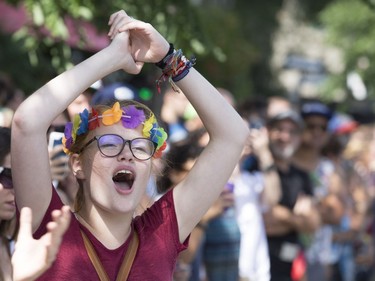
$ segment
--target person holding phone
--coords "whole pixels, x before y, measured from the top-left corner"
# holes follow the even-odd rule
[[[65,179],[68,174],[69,170],[68,163],[68,156],[64,153],[63,148],[62,139],[64,136],[65,124],[70,120],[66,117],[66,113],[62,113],[53,121],[48,130],[47,136],[48,138],[48,143],[51,171],[54,186],[57,188],[58,183]]]
[[[42,237],[47,231],[51,210],[61,208],[63,204],[52,187],[45,135],[50,123],[81,93],[94,82],[111,73],[121,69],[130,74],[138,74],[145,63],[154,63],[163,70],[159,82],[171,81],[176,90],[181,89],[197,111],[210,135],[210,141],[186,177],[174,188],[165,194],[140,216],[134,217],[134,212],[146,190],[148,181],[153,172],[153,161],[162,155],[166,142],[166,132],[159,126],[154,114],[145,106],[134,101],[97,106],[76,116],[73,123],[68,123],[65,130],[64,147],[69,156],[69,164],[79,185],[71,220],[63,239],[55,262],[38,280],[153,280],[171,280],[178,254],[187,247],[189,234],[219,195],[238,161],[249,132],[242,119],[217,91],[193,66],[194,62],[187,59],[180,50],[176,50],[151,24],[132,18],[122,10],[111,15],[109,19],[111,44],[81,63],[50,81],[25,100],[15,112],[12,127],[12,160],[14,185],[19,209],[29,205],[33,213],[32,231],[36,239]]]
[[[5,281],[12,281],[12,271],[10,259],[13,251],[14,241],[17,229],[16,224],[16,212],[15,199],[12,180],[10,151],[11,135],[11,129],[7,127],[0,127],[0,280]]]
[[[51,171],[52,182],[61,199],[66,205],[73,206],[74,200],[78,187],[76,181],[73,176],[69,167],[69,157],[65,154],[63,145],[62,140],[64,136],[65,124],[70,121],[66,110],[53,120],[53,121],[48,130],[47,136],[48,140],[48,146]]]
[[[53,181],[53,185],[57,188],[58,183],[66,177],[68,168],[68,158],[64,152],[62,140],[64,136],[64,132],[56,132],[54,131],[49,134],[50,163],[51,161],[51,170]]]

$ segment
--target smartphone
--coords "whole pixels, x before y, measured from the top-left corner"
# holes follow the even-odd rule
[[[58,145],[62,145],[62,140],[64,136],[64,133],[58,132],[51,132],[49,136],[49,148],[52,149],[56,146]],[[54,158],[61,157],[59,156],[64,156],[66,155],[62,150],[61,152],[57,154]]]
[[[57,132],[54,131],[50,133],[49,138],[49,144],[48,144],[50,149],[53,149],[55,146],[62,145],[62,139],[65,133]],[[65,152],[62,149],[61,152],[57,153],[52,159],[57,159],[55,158],[66,156]],[[52,183],[55,188],[57,188],[58,184],[58,180],[53,180]]]

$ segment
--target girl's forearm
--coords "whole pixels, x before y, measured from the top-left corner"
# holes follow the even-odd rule
[[[46,129],[56,116],[64,110],[73,100],[93,83],[112,72],[120,69],[118,57],[112,52],[109,46],[74,67],[57,76],[39,89],[20,105],[16,113],[14,122],[24,130],[34,131],[39,128]],[[22,122],[17,122],[19,120]]]

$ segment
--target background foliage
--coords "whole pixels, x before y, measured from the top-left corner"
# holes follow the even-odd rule
[[[21,86],[29,93],[37,88],[50,78],[64,70],[91,53],[84,50],[84,34],[82,34],[82,42],[76,47],[80,49],[78,58],[76,51],[65,44],[64,40],[69,36],[68,31],[64,23],[67,15],[75,19],[89,21],[101,32],[105,33],[109,29],[107,24],[109,15],[115,11],[123,9],[136,18],[142,19],[151,23],[174,44],[185,51],[189,55],[194,54],[199,57],[197,66],[214,84],[232,89],[238,97],[250,95],[256,90],[270,88],[266,85],[260,85],[265,81],[270,81],[267,66],[267,57],[270,50],[270,34],[275,27],[275,14],[280,7],[282,1],[271,1],[266,5],[261,1],[212,1],[130,0],[126,1],[120,0],[101,1],[95,0],[59,0],[55,1],[47,0],[7,0],[13,5],[24,3],[32,22],[13,35],[1,35],[2,55],[0,61],[3,71],[10,73],[15,79],[17,84]],[[45,36],[45,28],[50,31],[51,36]],[[29,75],[20,75],[20,64],[23,72]],[[260,81],[254,82],[253,75]],[[17,61],[10,63],[15,57]],[[145,69],[145,75],[149,74]]]
[[[373,63],[375,60],[375,31],[373,27],[375,23],[375,19],[374,6],[368,4],[372,2],[345,0],[332,2],[320,15],[320,20],[326,29],[328,42],[340,47],[342,49],[344,56],[345,71],[340,75],[335,77],[331,77],[333,80],[332,87],[341,87],[345,82],[345,77],[348,72],[354,71],[359,73],[367,86],[368,91],[373,95],[375,84],[375,68]]]
[[[195,54],[198,58],[197,68],[215,85],[230,88],[240,101],[248,96],[279,94],[284,91],[274,77],[270,69],[270,58],[272,54],[272,44],[273,35],[278,26],[278,18],[280,10],[284,3],[291,0],[271,0],[266,2],[259,0],[250,1],[242,0],[129,0],[110,0],[106,1],[90,0],[6,0],[11,5],[24,5],[30,18],[30,23],[14,34],[0,34],[0,44],[1,48],[0,59],[1,71],[9,73],[19,87],[29,94],[57,74],[93,53],[85,42],[85,36],[80,27],[81,21],[91,22],[103,35],[107,32],[109,15],[115,11],[123,9],[133,16],[151,23],[172,42],[189,56]],[[341,73],[327,73],[325,95],[329,97],[337,87],[346,90],[345,80],[348,72],[357,71],[365,82],[371,97],[374,93],[374,81],[375,68],[373,64],[375,53],[375,33],[372,27],[375,22],[375,0],[305,0],[300,3],[299,22],[325,30],[329,44],[342,48],[345,68]],[[81,32],[81,41],[73,47],[66,44],[69,33],[65,23],[67,17],[75,19],[77,30]],[[146,67],[141,82],[151,85],[157,76],[153,67]],[[133,78],[120,75],[122,79],[132,80]],[[46,37],[46,29],[50,35]]]

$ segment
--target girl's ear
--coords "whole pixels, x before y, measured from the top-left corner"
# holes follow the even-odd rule
[[[72,171],[74,175],[77,179],[81,179],[81,180],[85,179],[85,176],[82,167],[81,162],[81,158],[80,160],[79,154],[74,154],[70,156],[69,163],[71,167]]]

